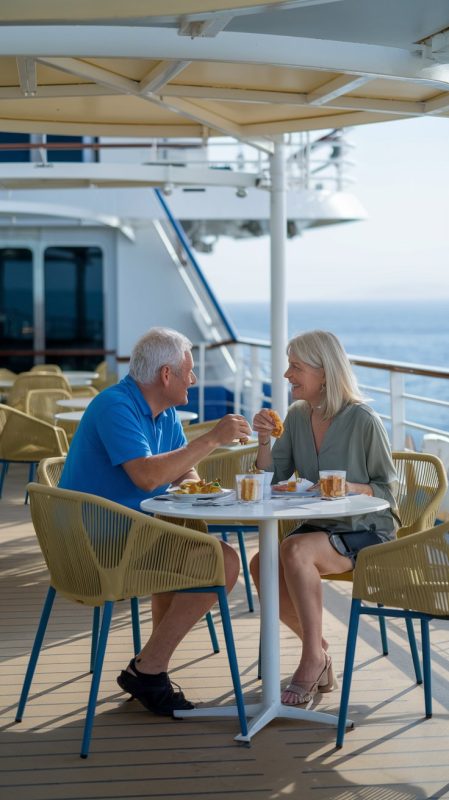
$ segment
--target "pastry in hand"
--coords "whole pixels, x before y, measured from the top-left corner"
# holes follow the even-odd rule
[[[272,430],[270,435],[275,438],[282,436],[284,430],[284,426],[281,418],[278,413],[274,410],[268,408],[268,412],[274,424],[274,428]]]

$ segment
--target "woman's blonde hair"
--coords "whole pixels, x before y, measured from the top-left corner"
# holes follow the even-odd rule
[[[320,330],[314,330],[297,335],[290,340],[287,347],[287,354],[289,358],[301,361],[315,368],[324,370],[325,376],[323,383],[323,400],[320,406],[324,420],[335,416],[345,405],[364,402],[345,350],[339,340],[333,333]]]

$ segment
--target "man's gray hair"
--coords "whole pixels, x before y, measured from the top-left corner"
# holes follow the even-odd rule
[[[189,339],[179,332],[166,328],[156,327],[151,329],[140,338],[132,350],[129,369],[129,374],[133,379],[142,384],[151,384],[155,382],[161,368],[168,365],[175,371],[181,367],[186,352],[190,352],[192,345]]]

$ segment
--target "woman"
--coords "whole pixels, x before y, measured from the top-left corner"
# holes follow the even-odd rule
[[[292,404],[288,410],[283,434],[275,443],[272,450],[270,437],[274,423],[266,408],[259,411],[254,418],[253,427],[258,434],[259,444],[256,464],[259,469],[274,470],[273,484],[289,478],[297,470],[301,476],[317,483],[320,469],[346,469],[347,491],[385,498],[393,508],[396,477],[386,432],[378,415],[368,406],[364,404],[347,356],[337,337],[331,333],[317,330],[298,335],[289,342],[287,350],[289,364],[285,376],[291,385]],[[305,705],[319,692],[331,691],[333,687],[332,659],[327,651],[328,645],[322,634],[322,575],[343,573],[354,568],[357,552],[365,546],[394,538],[395,525],[392,513],[388,510],[351,518],[329,519],[324,527],[320,521],[301,524],[283,540],[280,549],[280,618],[302,641],[301,657],[291,682],[282,693],[282,703],[289,705]],[[259,584],[258,554],[251,562],[251,572],[258,588]]]

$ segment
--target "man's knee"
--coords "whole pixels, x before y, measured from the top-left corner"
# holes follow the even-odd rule
[[[249,566],[251,576],[256,580],[258,579],[260,570],[260,564],[259,553],[256,553],[251,560]]]
[[[221,544],[223,551],[225,572],[228,579],[232,579],[235,583],[239,574],[240,568],[240,563],[239,558],[235,550],[229,545],[222,541]]]

